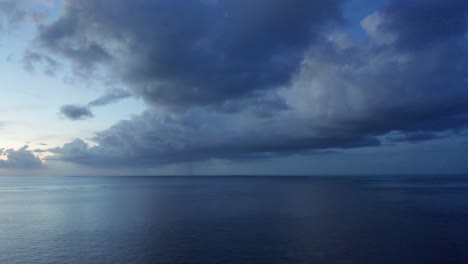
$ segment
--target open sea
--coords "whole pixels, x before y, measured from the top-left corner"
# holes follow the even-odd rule
[[[444,263],[468,264],[468,176],[460,176],[284,177],[234,176],[187,177],[0,177],[0,264],[107,263],[287,263],[330,264],[353,263],[365,264]]]

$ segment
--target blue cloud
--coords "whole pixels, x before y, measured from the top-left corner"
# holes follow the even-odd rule
[[[75,68],[99,69],[128,87],[137,96],[143,97],[150,106],[149,110],[129,120],[124,120],[94,136],[97,146],[90,147],[82,141],[77,140],[51,150],[58,155],[53,158],[93,166],[151,166],[197,160],[258,158],[317,151],[380,145],[379,138],[393,131],[401,133],[393,142],[401,142],[437,139],[439,135],[450,136],[466,129],[468,122],[468,92],[466,79],[468,50],[466,43],[468,5],[463,2],[421,1],[392,1],[362,20],[361,25],[368,38],[364,40],[356,40],[339,26],[342,21],[340,11],[342,1],[296,1],[191,1],[176,4],[172,1],[143,2],[139,5],[126,1],[70,1],[63,15],[56,21],[40,30],[39,40],[48,51],[69,60]],[[89,105],[111,102],[119,96],[111,95]],[[90,116],[89,106],[72,110]]]
[[[17,169],[26,169],[41,168],[45,166],[42,161],[29,150],[27,144],[21,148],[17,150],[11,149],[0,149],[0,154],[6,156],[6,160],[0,160],[0,168]]]

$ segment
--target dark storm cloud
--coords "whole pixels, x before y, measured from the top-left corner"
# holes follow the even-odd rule
[[[385,16],[389,18],[380,26],[385,30],[397,31],[397,45],[402,48],[417,49],[453,39],[457,39],[466,32],[468,25],[468,2],[456,0],[443,1],[437,0],[422,0],[412,1],[398,0],[392,2],[384,11]]]
[[[29,150],[27,145],[26,145],[18,150],[10,149],[0,149],[0,154],[6,156],[7,160],[0,160],[0,168],[17,169],[26,169],[39,168],[44,167],[44,163]]]
[[[71,120],[81,120],[91,118],[94,116],[90,110],[86,106],[74,105],[65,105],[60,108],[61,115],[62,113],[64,117],[65,117]]]
[[[110,72],[112,76],[126,83],[138,94],[152,104],[164,105],[174,108],[185,108],[195,105],[220,105],[230,100],[259,95],[259,91],[267,90],[288,82],[292,74],[297,68],[303,52],[327,23],[340,20],[338,0],[322,1],[297,0],[293,1],[271,0],[169,1],[84,0],[66,2],[65,14],[52,24],[41,28],[39,40],[48,50],[72,60],[76,72],[81,72],[101,66]]]
[[[349,148],[378,145],[379,143],[375,138],[337,130],[332,126],[328,127],[324,126],[319,130],[311,130],[305,120],[295,120],[285,117],[280,120],[256,119],[245,122],[244,118],[235,113],[215,113],[197,110],[186,113],[182,116],[162,116],[155,111],[148,111],[127,121],[122,121],[109,129],[97,134],[94,140],[100,145],[90,148],[84,141],[77,139],[59,148],[55,148],[48,150],[59,155],[58,159],[97,167],[116,166],[151,166],[174,163],[205,160],[216,158],[237,160],[267,158],[282,155],[288,155],[313,149],[340,148]]]
[[[167,112],[151,109],[129,120],[123,121],[95,135],[96,146],[91,147],[79,139],[51,150],[58,155],[52,158],[93,166],[143,166],[215,159],[243,159],[278,156],[311,151],[377,146],[380,138],[393,132],[386,140],[392,142],[416,142],[450,136],[466,129],[468,122],[468,89],[466,79],[467,70],[466,19],[466,5],[432,1],[395,1],[365,18],[361,24],[369,38],[365,41],[358,41],[345,33],[316,34],[326,21],[337,21],[336,4],[317,5],[312,1],[250,1],[248,6],[244,1],[189,2],[175,6],[165,1],[129,3],[116,1],[105,10],[99,1],[70,3],[64,16],[51,26],[42,29],[41,39],[49,48],[65,55],[62,45],[73,43],[76,49],[92,44],[99,45],[110,56],[106,59],[98,58],[89,62],[95,67],[99,65],[112,70],[138,94],[154,105],[161,104],[186,110],[177,112]],[[432,24],[446,20],[450,28],[436,26],[434,33],[429,30]],[[122,8],[127,10],[125,22],[119,22]],[[152,7],[158,15],[151,19],[147,13]],[[169,19],[175,11],[182,19]],[[301,10],[312,10],[305,16]],[[193,19],[197,16],[203,17],[199,22]]]

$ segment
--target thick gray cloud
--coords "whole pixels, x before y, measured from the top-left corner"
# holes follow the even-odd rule
[[[61,115],[62,113],[64,117],[65,117],[71,120],[82,120],[86,119],[91,118],[94,116],[88,107],[84,106],[76,105],[65,105],[60,108]]]
[[[67,1],[63,16],[50,25],[41,27],[39,43],[53,52],[64,56],[73,62],[75,72],[82,74],[101,66],[110,73],[112,77],[121,80],[150,103],[178,109],[198,105],[222,105],[227,102],[234,105],[233,99],[259,96],[261,92],[287,83],[298,66],[304,51],[328,23],[340,21],[340,0],[320,1],[299,0],[295,1],[269,0],[175,1],[165,0],[152,1],[100,0]]]
[[[44,163],[29,150],[27,145],[17,150],[11,149],[0,149],[0,155],[5,155],[7,159],[5,160],[0,160],[0,168],[17,169],[26,169],[39,168],[44,167]]]
[[[301,17],[302,11],[313,7],[313,1],[298,1],[298,6],[288,1],[250,3],[251,9],[243,1],[195,2],[174,6],[166,1],[156,1],[157,13],[153,21],[143,11],[139,20],[132,14],[139,5],[118,2],[104,10],[98,1],[69,4],[65,16],[41,32],[41,39],[49,48],[73,59],[66,53],[70,43],[83,44],[81,52],[87,52],[87,45],[98,45],[107,56],[90,56],[86,63],[114,70],[136,92],[152,104],[186,109],[180,112],[167,112],[151,109],[130,120],[123,121],[95,135],[96,146],[91,147],[79,139],[51,150],[58,155],[53,158],[93,166],[143,166],[213,159],[251,159],[305,152],[379,145],[382,138],[387,142],[418,142],[457,134],[468,127],[468,88],[466,78],[468,55],[466,35],[467,27],[467,4],[460,2],[443,4],[439,1],[394,1],[364,19],[361,24],[368,36],[367,41],[357,40],[345,33],[326,34],[320,30],[327,21],[337,21],[336,3],[326,5]],[[116,21],[122,8],[127,8],[126,23]],[[446,20],[447,27],[437,26],[433,32],[434,23]],[[184,18],[171,19],[172,11]],[[151,10],[151,5],[146,2],[140,6]],[[204,17],[199,22],[192,19],[199,16]],[[84,62],[73,60],[78,67]],[[151,31],[145,26],[153,22]],[[95,27],[89,29],[92,20]],[[85,30],[77,31],[79,25]]]
[[[442,42],[450,41],[460,39],[460,36],[464,35],[468,26],[468,5],[465,1],[451,0],[447,1],[433,0],[422,0],[414,1],[396,0],[386,7],[381,14],[385,16],[384,21],[380,26],[384,31],[392,31],[396,33],[397,37],[395,45],[399,48],[404,49],[419,49],[434,45],[438,45]]]
[[[203,160],[214,158],[229,159],[246,159],[265,158],[280,155],[285,155],[313,149],[334,148],[347,148],[378,145],[378,141],[371,137],[346,130],[336,130],[332,124],[324,124],[320,127],[311,128],[308,119],[301,120],[289,115],[279,117],[258,119],[254,114],[248,120],[248,113],[216,113],[203,110],[193,110],[181,115],[162,115],[156,111],[148,111],[130,120],[120,122],[109,129],[97,134],[94,140],[100,144],[91,148],[84,142],[78,139],[66,144],[61,148],[50,149],[50,151],[58,154],[61,160],[94,166],[151,166],[163,164]]]

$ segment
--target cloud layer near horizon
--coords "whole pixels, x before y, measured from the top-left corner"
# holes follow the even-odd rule
[[[79,139],[50,150],[58,155],[52,158],[96,167],[119,166],[145,166],[214,159],[252,159],[299,153],[319,153],[324,150],[375,146],[387,142],[423,141],[459,133],[468,125],[468,91],[466,79],[468,56],[466,40],[468,4],[462,1],[391,1],[362,20],[361,25],[367,37],[364,41],[346,32],[341,12],[343,1],[190,1],[109,1],[66,1],[65,12],[54,22],[40,27],[37,43],[44,48],[40,52],[69,61],[77,76],[92,76],[96,72],[105,73],[108,78],[117,80],[150,105],[150,109],[132,119],[123,121],[95,135],[96,146],[91,147]],[[87,106],[81,107],[70,105],[68,111],[76,119],[92,115]]]
[[[15,169],[29,169],[40,168],[44,167],[43,162],[29,150],[27,144],[21,148],[17,150],[11,149],[0,149],[0,155],[6,156],[6,160],[0,159],[0,168]]]

